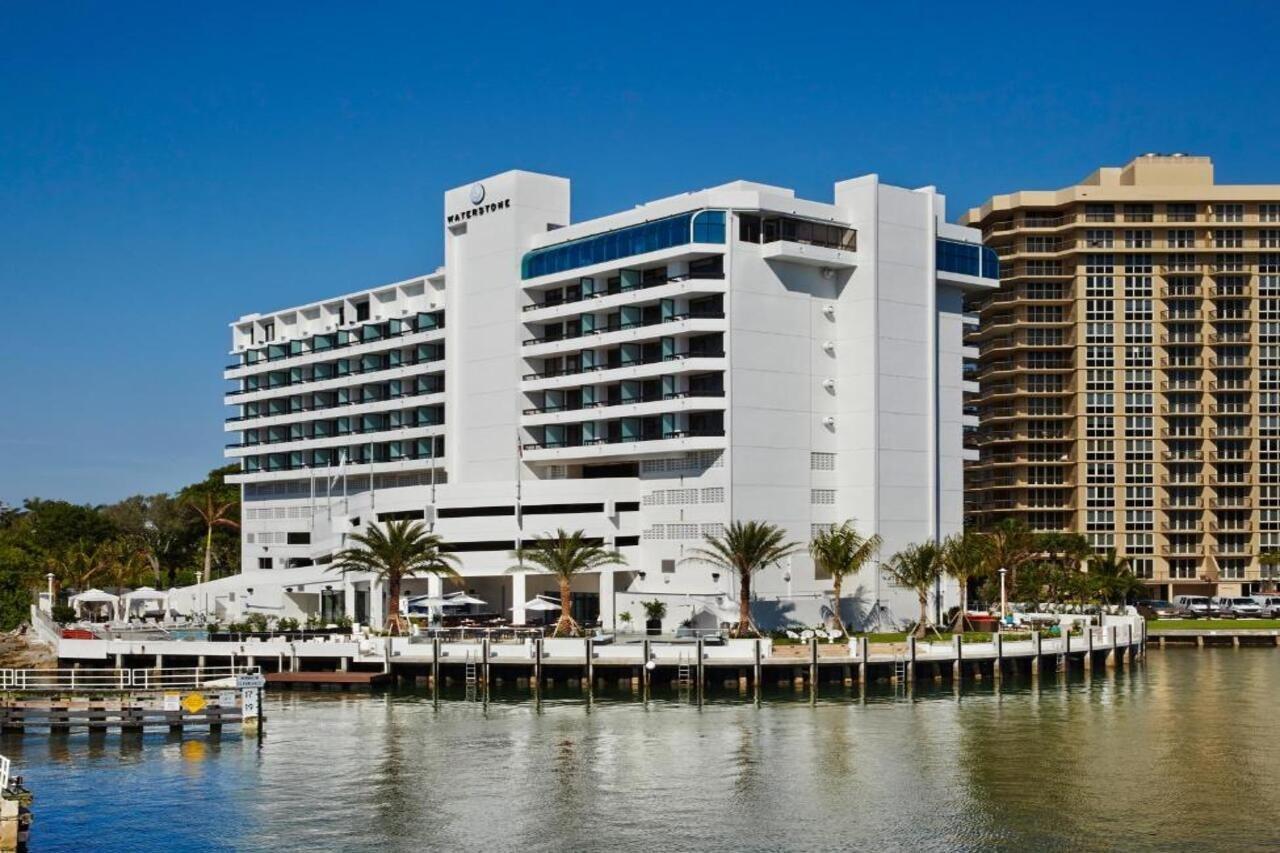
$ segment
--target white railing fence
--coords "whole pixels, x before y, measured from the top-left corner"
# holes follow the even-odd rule
[[[9,758],[4,756],[0,756],[0,792],[9,789],[10,778],[11,762]]]
[[[31,626],[41,642],[48,644],[56,651],[59,647],[61,636],[61,631],[58,625],[53,620],[50,615],[35,605],[31,605]]]
[[[36,670],[0,669],[0,692],[108,691],[185,689],[206,687],[211,683],[245,674],[255,674],[261,672],[257,666],[220,666],[173,669],[118,669],[96,668]]]

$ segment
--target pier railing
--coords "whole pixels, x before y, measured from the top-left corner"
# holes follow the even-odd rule
[[[113,691],[198,689],[223,680],[232,679],[239,675],[259,673],[258,666],[229,666],[163,669],[114,669],[98,668],[30,670],[22,669],[0,669],[0,691],[7,692]]]

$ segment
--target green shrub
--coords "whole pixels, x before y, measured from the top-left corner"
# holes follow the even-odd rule
[[[289,617],[285,617],[278,620],[277,625],[277,630],[286,632],[298,630],[299,624],[297,619]]]
[[[647,620],[652,621],[662,620],[665,616],[667,611],[667,607],[665,603],[657,599],[641,602],[645,612]]]
[[[55,604],[52,608],[51,616],[54,622],[63,625],[77,621],[77,614],[74,608],[65,604]]]

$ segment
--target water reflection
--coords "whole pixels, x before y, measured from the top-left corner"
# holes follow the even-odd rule
[[[230,728],[222,734],[7,736],[2,745],[37,791],[36,850],[410,850],[433,849],[539,850],[1020,849],[1257,849],[1280,844],[1270,819],[1280,812],[1280,793],[1267,781],[1280,758],[1280,745],[1271,737],[1280,655],[1262,649],[1155,652],[1145,667],[970,683],[924,682],[911,689],[826,687],[814,697],[788,686],[764,690],[759,708],[735,686],[708,690],[700,709],[694,697],[656,688],[648,703],[629,689],[596,692],[590,710],[580,690],[547,691],[540,711],[523,690],[494,690],[486,705],[445,693],[436,707],[423,689],[393,694],[295,694],[269,697],[267,735],[262,745]]]

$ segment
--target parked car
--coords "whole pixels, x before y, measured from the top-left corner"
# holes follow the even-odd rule
[[[1209,597],[1205,596],[1189,595],[1175,596],[1174,603],[1183,607],[1188,611],[1188,615],[1195,617],[1206,617],[1211,615],[1215,612]]]
[[[1136,604],[1139,614],[1147,618],[1183,618],[1191,615],[1189,610],[1185,606],[1162,600],[1139,600]]]
[[[1280,595],[1255,595],[1251,597],[1259,605],[1262,615],[1266,617],[1280,617]]]
[[[1218,597],[1212,600],[1219,615],[1246,618],[1258,618],[1261,614],[1261,607],[1250,597]]]

